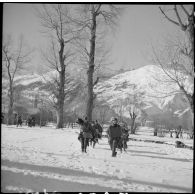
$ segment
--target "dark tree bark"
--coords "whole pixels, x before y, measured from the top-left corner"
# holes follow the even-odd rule
[[[74,22],[80,27],[81,27],[81,31],[85,34],[84,37],[88,37],[85,40],[89,41],[89,48],[85,46],[88,45],[88,44],[82,44],[82,40],[80,43],[77,43],[83,52],[82,57],[84,56],[84,61],[87,62],[88,69],[87,72],[87,96],[86,115],[89,121],[93,120],[92,119],[92,113],[94,106],[94,101],[96,97],[96,95],[93,90],[95,85],[98,83],[99,79],[98,77],[96,81],[94,81],[94,74],[95,70],[99,67],[100,64],[102,64],[101,59],[98,65],[97,62],[98,57],[100,57],[97,53],[97,48],[98,43],[100,43],[98,39],[99,35],[99,31],[97,30],[101,29],[102,25],[109,24],[114,24],[114,21],[119,13],[116,7],[112,5],[94,4],[86,4],[81,9],[81,11],[80,15],[84,17],[83,18],[73,19]]]
[[[9,85],[8,95],[9,99],[8,112],[7,126],[8,125],[12,125],[14,123],[13,118],[13,112],[14,98],[14,94],[13,81],[12,77],[10,73],[10,69],[8,69]]]
[[[135,120],[137,116],[133,111],[131,114],[130,112],[131,122],[132,120],[131,127],[131,134],[135,134],[136,127],[135,124]]]
[[[93,85],[93,77],[94,69],[95,63],[94,65],[95,59],[95,53],[96,35],[96,20],[97,12],[96,14],[94,6],[92,6],[91,15],[92,20],[91,29],[90,45],[89,62],[89,67],[87,72],[88,90],[87,89],[88,95],[87,103],[86,114],[87,116],[89,121],[93,120],[92,119],[93,103],[94,98]]]
[[[59,87],[58,92],[59,90],[59,94],[56,106],[57,106],[57,123],[56,128],[63,128],[63,122],[64,114],[63,116],[64,107],[65,89],[65,74],[66,66],[64,62],[65,59],[64,54],[64,42],[63,37],[60,41],[60,48],[59,55],[59,59],[61,70],[60,72],[59,70],[59,74],[60,80]]]

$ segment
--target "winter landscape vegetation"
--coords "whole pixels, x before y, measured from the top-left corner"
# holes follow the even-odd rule
[[[193,193],[194,109],[194,7],[190,4],[167,5],[103,4],[39,4],[3,3],[2,82],[1,127],[1,193],[69,192],[132,192],[179,193]],[[78,138],[82,126],[76,123],[77,119],[86,117],[91,122],[97,120],[103,129],[102,135],[94,147],[88,145],[86,153],[81,151],[81,143]],[[111,123],[111,117],[117,118],[120,126],[127,130],[128,137],[126,150],[116,149],[117,155],[113,157],[109,144],[107,130]]]

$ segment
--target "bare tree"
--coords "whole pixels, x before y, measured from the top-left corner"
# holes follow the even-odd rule
[[[142,127],[143,126],[145,126],[146,120],[148,116],[147,112],[145,110],[141,110],[141,115],[140,119]]]
[[[121,97],[120,99],[118,99],[115,101],[113,106],[112,107],[115,111],[119,117],[119,121],[122,122],[124,117],[125,106],[124,101]]]
[[[162,72],[161,74],[156,75],[154,79],[159,83],[161,87],[160,86],[158,90],[154,90],[162,97],[160,98],[165,97],[179,95],[184,98],[183,99],[189,106],[191,111],[192,121],[192,128],[193,130],[194,116],[194,86],[193,82],[194,78],[194,72],[192,71],[191,60],[190,58],[182,54],[181,49],[182,48],[187,48],[188,45],[181,41],[183,39],[178,39],[174,40],[172,37],[172,40],[168,40],[165,44],[165,46],[161,47],[163,49],[153,49],[154,58],[156,63],[158,63]],[[164,93],[161,88],[165,89]]]
[[[3,65],[3,69],[4,75],[6,72],[6,76],[8,79],[8,96],[9,100],[8,111],[8,117],[7,124],[9,125],[13,124],[13,116],[14,96],[14,86],[15,88],[14,81],[15,77],[20,71],[24,69],[24,65],[28,63],[30,60],[30,58],[29,58],[32,51],[25,50],[24,44],[24,40],[22,36],[20,36],[18,45],[15,51],[13,41],[10,35],[6,37],[4,35],[3,40],[2,54],[3,58],[2,57]]]
[[[166,47],[159,51],[158,50],[153,48],[153,52],[155,61],[160,65],[160,67],[164,74],[163,78],[159,78],[161,77],[159,75],[158,78],[154,78],[158,81],[165,84],[166,85],[172,85],[177,86],[177,89],[175,88],[169,92],[170,93],[165,95],[171,95],[181,93],[179,94],[184,94],[188,102],[192,112],[194,112],[194,105],[193,101],[194,95],[194,91],[192,86],[193,84],[193,78],[192,72],[188,69],[189,65],[189,61],[183,57],[180,51],[180,46],[176,45],[175,46],[169,42],[166,46]]]
[[[190,9],[189,7],[188,9],[186,5],[173,5],[173,10],[176,16],[176,19],[171,19],[173,18],[169,17],[167,13],[160,7],[159,8],[161,12],[165,17],[166,19],[172,23],[177,26],[183,31],[185,32],[188,38],[189,44],[190,46],[188,51],[184,51],[186,50],[182,51],[191,58],[191,62],[193,65],[194,61],[194,6],[192,5],[190,5]],[[184,19],[183,15],[184,13],[185,17]],[[185,23],[184,21],[185,19]],[[194,73],[194,70],[193,71]]]
[[[106,121],[106,117],[109,110],[109,107],[107,106],[102,106],[101,108],[100,106],[99,117],[100,121],[102,125],[104,125]]]
[[[100,122],[103,126],[106,122],[109,116],[110,107],[109,106],[105,101],[97,101],[97,99],[94,103],[93,117],[95,116],[98,121],[100,121]]]
[[[128,112],[131,119],[131,133],[134,134],[135,134],[136,128],[137,128],[135,122],[139,115],[140,117],[143,111],[144,113],[144,108],[146,105],[144,101],[144,97],[145,93],[141,91],[134,85],[132,89],[132,91],[129,95],[124,101],[125,107]]]
[[[170,60],[169,65],[165,62],[160,59],[154,51],[155,57],[158,62],[161,66],[166,75],[170,78],[171,81],[176,83],[179,87],[186,97],[188,101],[192,111],[194,114],[194,106],[193,102],[194,96],[194,91],[190,93],[186,90],[185,81],[187,76],[193,83],[194,75],[194,21],[194,7],[192,4],[189,9],[183,5],[174,5],[173,8],[174,11],[176,16],[176,20],[173,19],[169,17],[161,7],[159,7],[160,10],[167,20],[171,22],[175,25],[179,26],[182,31],[184,31],[187,36],[187,42],[185,42],[183,37],[183,41],[177,40],[177,42],[173,44],[169,43],[168,47],[164,48],[170,52],[169,56]],[[182,12],[183,12],[185,17],[182,17]],[[187,19],[186,22],[182,21],[186,19]],[[180,7],[180,9],[177,8]]]
[[[164,78],[154,78],[165,85],[176,86],[173,90],[168,93],[164,93],[165,97],[172,95],[178,94],[183,94],[189,105],[191,109],[192,115],[192,122],[194,117],[194,101],[193,103],[194,95],[193,83],[194,77],[194,19],[194,8],[191,4],[187,8],[183,5],[173,5],[173,10],[175,14],[175,19],[170,18],[165,10],[160,7],[159,8],[161,12],[165,17],[169,21],[175,25],[180,26],[181,31],[185,32],[183,37],[182,35],[178,38],[173,37],[165,42],[165,45],[159,49],[153,47],[153,52],[155,61],[159,64],[164,74]]]
[[[71,50],[71,43],[76,36],[73,31],[73,27],[69,19],[70,11],[70,5],[55,4],[47,5],[43,4],[41,9],[37,9],[38,17],[41,19],[42,25],[46,30],[45,33],[49,34],[51,38],[51,51],[52,55],[45,55],[45,58],[50,68],[57,71],[58,74],[54,80],[55,86],[53,89],[53,93],[55,101],[55,105],[57,116],[57,124],[56,128],[63,128],[64,108],[64,102],[66,94],[66,90],[65,86],[67,81],[66,76],[66,72],[67,66],[71,64],[73,58],[73,54]]]
[[[96,98],[96,95],[93,90],[95,85],[97,84],[99,80],[99,79],[98,75],[95,80],[94,77],[94,72],[102,63],[103,59],[105,59],[105,55],[101,55],[98,62],[98,45],[100,46],[99,50],[101,50],[103,45],[103,41],[98,42],[100,41],[99,37],[102,32],[105,32],[105,24],[114,24],[116,18],[118,14],[119,13],[117,8],[113,5],[105,4],[86,4],[79,7],[79,17],[81,18],[73,19],[73,21],[80,27],[82,34],[79,43],[77,43],[80,47],[81,54],[88,67],[87,70],[87,91],[88,97],[87,101],[86,114],[90,122],[92,119],[92,111],[94,107],[93,103],[95,98]]]

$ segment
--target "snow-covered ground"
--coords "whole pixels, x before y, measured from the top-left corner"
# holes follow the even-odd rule
[[[87,150],[87,154],[82,153],[80,147],[80,143],[77,139],[79,129],[57,129],[50,127],[39,128],[39,127],[32,128],[26,127],[11,127],[2,125],[1,134],[2,163],[1,167],[2,173],[2,181],[1,192],[36,192],[40,191],[74,192],[90,191],[91,192],[105,191],[138,192],[157,192],[192,193],[193,159],[193,150],[182,148],[175,148],[174,144],[161,144],[138,141],[129,141],[127,152],[122,153],[118,150],[117,157],[111,157],[111,152],[106,138],[104,138],[93,148],[90,146]],[[184,140],[188,144],[193,145],[193,140]],[[174,143],[176,139],[162,138]],[[135,137],[146,139],[146,136],[136,135]],[[147,136],[153,139],[153,136]]]

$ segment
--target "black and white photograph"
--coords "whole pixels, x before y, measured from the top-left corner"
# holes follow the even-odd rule
[[[2,2],[2,65],[1,104],[1,193],[97,193],[107,194],[119,193],[194,193],[193,183],[194,153],[194,8],[193,2],[141,2],[57,2]]]

